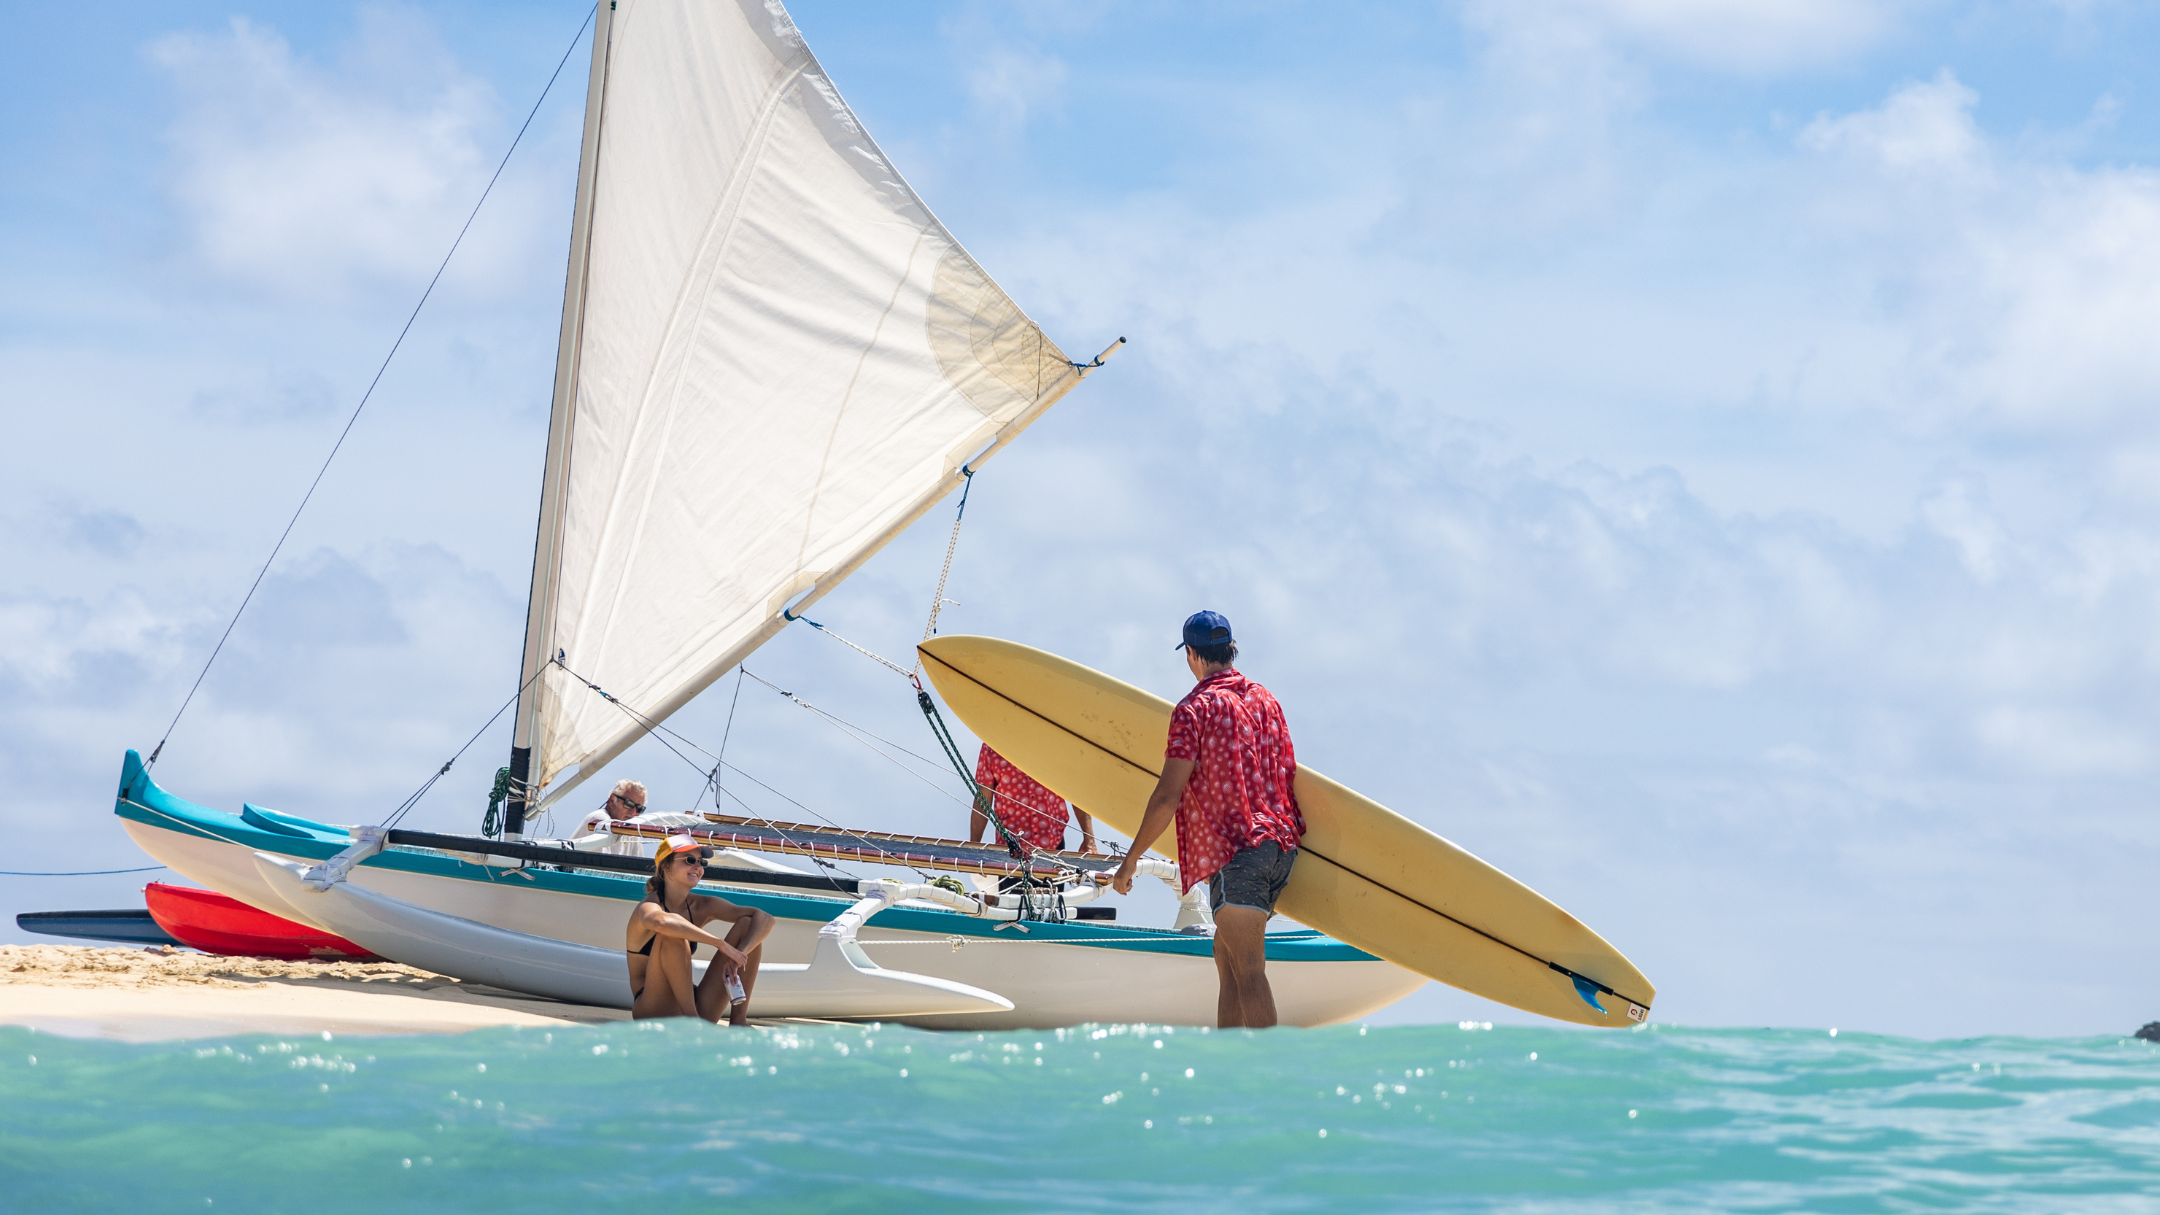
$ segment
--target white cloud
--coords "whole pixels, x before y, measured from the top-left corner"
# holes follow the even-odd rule
[[[2149,768],[2150,750],[2137,734],[2112,723],[2091,720],[2080,713],[2021,706],[2000,706],[1984,712],[1975,723],[1980,740],[2014,764],[2053,774],[2140,775]]]
[[[972,4],[938,24],[940,34],[964,82],[972,106],[975,131],[960,141],[969,145],[985,134],[987,146],[1010,148],[1033,120],[1062,111],[1068,68],[1063,57],[1044,45],[1059,40],[1093,36],[1107,15],[1100,6],[1061,0],[1047,2]]]
[[[1831,61],[1871,48],[1896,26],[1902,6],[1866,0],[1519,0],[1513,3],[1477,3],[1470,6],[1476,22],[1489,28],[1505,25],[1532,32],[1547,45],[1591,39],[1607,41],[1716,71],[1740,74],[1778,73]]]
[[[2003,527],[1988,508],[1983,488],[1967,480],[1952,480],[1922,499],[1919,511],[1926,524],[1956,545],[1968,573],[1982,585],[1995,581],[2000,571],[2002,555],[2007,539]]]
[[[179,101],[168,135],[172,195],[184,214],[195,264],[238,285],[288,299],[337,299],[375,284],[425,282],[476,202],[506,138],[499,100],[489,84],[458,69],[424,25],[397,10],[364,9],[360,36],[336,65],[303,59],[275,30],[235,17],[224,34],[175,33],[153,43],[149,57],[169,75]],[[514,181],[489,202],[495,214],[461,253],[460,282],[524,279],[511,258],[538,217]]]
[[[2149,435],[2160,399],[2160,342],[2155,342],[2152,318],[2160,315],[2160,174],[2144,167],[2076,173],[2061,169],[2037,171],[2030,183],[2031,201],[2014,223],[1980,234],[1974,243],[1978,286],[1999,310],[1999,330],[1972,372],[1972,389],[1993,397],[2021,423],[2043,429],[2083,430],[2105,420],[2128,422]]]
[[[1033,113],[1057,106],[1066,80],[1066,65],[1056,54],[1008,47],[994,47],[975,57],[974,65],[968,71],[969,94],[984,123],[1008,138],[1025,129]]]
[[[1816,151],[1836,151],[1869,158],[1895,172],[1966,175],[1984,167],[1987,149],[1970,112],[1980,97],[1944,68],[1932,81],[1910,85],[1895,92],[1880,109],[1839,116],[1821,116],[1809,124],[1798,138],[1802,146]]]
[[[73,699],[86,662],[101,656],[120,655],[137,664],[164,665],[172,653],[176,629],[146,603],[139,593],[123,592],[94,605],[77,599],[40,596],[11,596],[0,602],[0,680],[43,701]]]
[[[441,550],[392,546],[357,560],[324,548],[284,563],[270,575],[182,719],[163,767],[216,799],[330,801],[351,815],[380,814],[418,780],[492,709],[498,688],[514,688],[514,654],[473,651],[473,637],[513,631],[518,607],[494,580],[475,574]],[[226,624],[225,592],[200,596],[167,580],[151,590],[127,585],[90,600],[19,591],[0,599],[0,726],[12,743],[4,758],[16,772],[66,761],[94,771],[116,768],[122,746],[149,751],[178,708]],[[33,818],[51,790],[24,790]]]
[[[335,387],[317,371],[296,370],[281,373],[257,374],[245,382],[197,391],[192,403],[194,411],[205,416],[247,425],[323,418],[335,414],[339,403]]]
[[[61,534],[70,545],[115,560],[125,560],[136,555],[142,547],[146,533],[141,523],[131,515],[123,511],[88,508],[72,502],[55,504],[53,510],[59,521]]]
[[[1815,119],[1799,136],[1799,146],[1841,168],[1819,183],[1809,209],[1824,241],[1871,278],[1882,321],[1905,331],[1910,353],[1902,371],[1912,416],[1937,422],[1950,413],[2026,436],[2049,433],[2082,442],[2113,426],[2144,436],[2160,418],[2160,344],[2151,340],[2151,316],[2160,315],[2160,174],[2145,166],[2076,167],[2042,144],[2030,150],[1988,139],[1973,118],[1981,97],[1945,70],[1930,81],[1898,88],[1879,108]]]

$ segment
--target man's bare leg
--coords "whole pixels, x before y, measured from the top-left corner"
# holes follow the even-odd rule
[[[1218,1028],[1242,1027],[1244,1023],[1243,1016],[1243,1005],[1236,972],[1231,966],[1227,952],[1218,947],[1214,955],[1219,980],[1218,1011]]]
[[[1265,927],[1269,916],[1256,908],[1226,904],[1215,912],[1214,950],[1220,985],[1218,1020],[1219,1027],[1269,1027],[1277,1024],[1277,1014],[1265,971]]]

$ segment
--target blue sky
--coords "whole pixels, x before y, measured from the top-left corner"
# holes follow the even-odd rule
[[[1070,353],[1133,344],[978,478],[944,626],[1027,640],[1174,696],[1176,621],[1202,605],[1233,617],[1252,673],[1283,698],[1303,759],[1471,847],[1602,930],[1661,985],[1660,1016],[1685,1023],[1842,1026],[1915,1034],[2124,1032],[2153,1017],[2149,919],[2160,572],[2160,101],[2149,82],[2159,16],[2127,5],[1558,0],[1468,5],[794,5],[795,16],[851,103],[940,216]],[[0,391],[12,440],[0,449],[0,777],[15,869],[100,868],[138,857],[108,813],[120,752],[153,743],[582,16],[574,6],[156,5],[27,12],[0,96]],[[573,61],[157,770],[184,797],[374,822],[460,745],[514,689],[583,81]],[[913,831],[955,830],[952,804],[749,683],[729,753],[822,814]],[[828,625],[890,654],[918,635],[950,518],[940,510],[820,606]],[[762,651],[750,669],[893,738],[928,743],[904,684],[801,629]],[[489,735],[410,820],[469,829],[507,740]],[[0,910],[125,905],[139,879],[0,879]],[[1509,1014],[1435,987],[1392,1014],[1420,1020]],[[663,752],[621,763],[686,805],[700,778]],[[726,684],[677,719],[709,746],[726,726]]]

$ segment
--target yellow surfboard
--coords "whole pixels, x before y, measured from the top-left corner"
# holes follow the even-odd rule
[[[1301,923],[1437,981],[1531,1012],[1579,1024],[1621,1027],[1646,1020],[1656,989],[1624,956],[1574,917],[1513,878],[1425,828],[1301,765],[1293,788],[1308,830],[1277,910]],[[978,737],[1050,789],[1128,836],[1136,830],[1163,763],[1172,703],[1106,675],[1040,650],[991,637],[937,637],[920,647],[925,670],[948,705]],[[1173,835],[1166,835],[1155,850],[1175,856]]]

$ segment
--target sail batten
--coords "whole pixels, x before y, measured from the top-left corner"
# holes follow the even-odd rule
[[[761,0],[620,0],[596,80],[605,117],[587,151],[591,209],[577,325],[564,324],[570,404],[553,570],[535,569],[535,620],[527,660],[562,654],[566,666],[636,709],[643,723],[543,664],[531,702],[532,781],[556,799],[780,630],[786,604],[819,598],[958,485],[963,460],[1001,447],[1079,380],[1074,367],[940,224],[863,129],[779,5]]]

